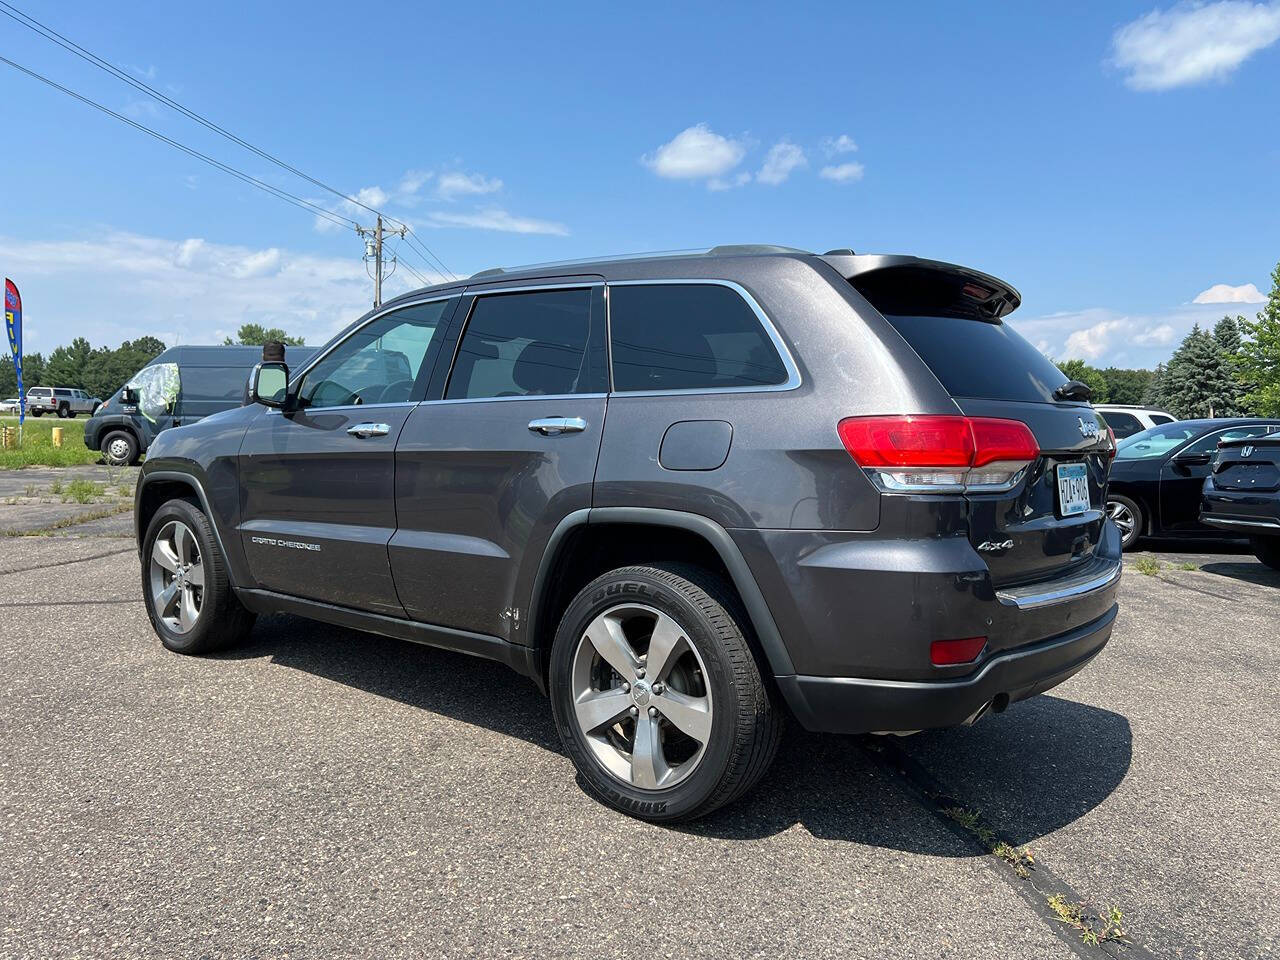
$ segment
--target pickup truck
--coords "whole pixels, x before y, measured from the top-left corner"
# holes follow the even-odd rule
[[[27,394],[27,409],[34,417],[39,417],[46,413],[54,413],[61,418],[74,417],[81,413],[92,415],[102,402],[100,398],[90,397],[85,390],[73,388],[43,387],[32,387]]]

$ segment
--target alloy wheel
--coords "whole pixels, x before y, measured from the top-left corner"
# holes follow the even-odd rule
[[[1136,519],[1131,509],[1126,505],[1118,501],[1108,501],[1107,508],[1107,516],[1115,522],[1121,533],[1123,543],[1127,545],[1132,541],[1135,535]]]
[[[689,777],[703,757],[712,731],[713,705],[703,660],[682,626],[665,613],[647,605],[629,604],[614,607],[598,615],[587,627],[574,653],[571,678],[574,717],[596,760],[613,777],[636,788],[654,790],[672,787]]]
[[[156,537],[152,547],[149,570],[153,611],[171,632],[184,635],[195,626],[204,601],[205,576],[199,546],[191,529],[181,521],[173,520],[165,524]]]

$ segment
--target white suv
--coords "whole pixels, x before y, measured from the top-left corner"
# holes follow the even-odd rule
[[[1176,421],[1178,418],[1162,410],[1134,405],[1112,404],[1095,404],[1094,408],[1111,428],[1118,441],[1155,426]]]

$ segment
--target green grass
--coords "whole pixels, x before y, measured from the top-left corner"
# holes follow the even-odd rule
[[[89,450],[84,444],[84,427],[87,417],[82,416],[76,419],[59,419],[55,416],[46,415],[38,419],[28,416],[24,424],[22,448],[16,449],[0,449],[0,469],[16,469],[27,466],[68,466],[99,463],[101,456],[100,452]],[[53,427],[61,427],[63,431],[63,445],[60,449],[52,445],[52,431]],[[17,417],[0,417],[0,426],[13,427],[16,433],[18,422]]]
[[[65,490],[63,497],[64,502],[74,501],[83,504],[94,502],[105,493],[104,486],[81,477],[76,477],[69,482]]]
[[[1161,570],[1161,563],[1156,559],[1148,555],[1144,555],[1137,558],[1135,562],[1135,568],[1141,573],[1148,576],[1154,576]]]

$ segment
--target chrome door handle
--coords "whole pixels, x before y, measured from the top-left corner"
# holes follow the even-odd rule
[[[346,430],[348,434],[361,439],[385,436],[390,432],[389,424],[366,422],[353,425]]]
[[[547,436],[552,436],[564,433],[573,433],[585,431],[587,425],[586,421],[579,417],[550,417],[531,420],[528,425],[528,430]]]

